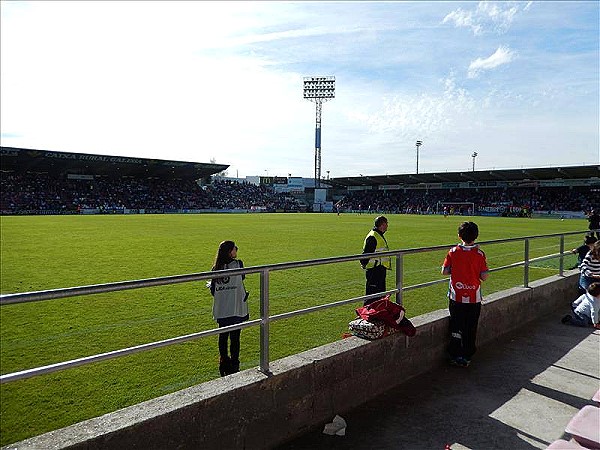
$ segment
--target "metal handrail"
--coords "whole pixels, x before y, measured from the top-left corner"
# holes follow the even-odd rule
[[[126,290],[198,281],[215,278],[215,272],[209,271],[190,274],[169,276],[136,280],[115,282],[100,284],[21,293],[7,294],[0,295],[0,306],[11,304],[46,300]],[[245,275],[253,273],[259,273],[265,270],[272,271],[343,262],[353,261],[373,257],[375,253],[370,254],[361,254],[337,257],[332,257],[299,261],[247,267],[239,269],[229,269],[218,272],[223,276]],[[446,249],[454,244],[443,245],[377,252],[376,257],[394,256],[427,252]],[[480,245],[495,244],[543,238],[581,234],[587,231],[559,233],[484,241],[477,243]]]
[[[260,371],[269,375],[269,326],[270,322],[380,297],[384,295],[396,295],[396,301],[401,304],[403,292],[448,282],[449,277],[408,286],[402,286],[403,262],[403,255],[428,252],[447,249],[455,244],[442,245],[396,250],[366,254],[361,254],[264,265],[218,271],[219,276],[246,275],[256,273],[260,273],[260,319],[256,319],[239,324],[217,328],[85,357],[11,373],[0,376],[0,384],[123,356],[215,335],[223,332],[247,328],[260,325]],[[271,271],[282,270],[359,260],[371,257],[387,257],[396,256],[396,288],[381,293],[366,295],[269,316],[269,275]],[[0,306],[79,296],[205,280],[215,278],[215,271],[109,283],[31,292],[0,295]],[[530,263],[560,257],[559,275],[563,276],[563,256],[571,252],[564,253],[564,236],[581,234],[587,231],[559,233],[493,240],[479,242],[479,245],[486,245],[521,241],[525,241],[525,255],[522,261],[491,269],[490,273],[524,265],[524,286],[528,288],[528,270]],[[550,237],[560,237],[561,252],[530,259],[528,249],[530,240]]]

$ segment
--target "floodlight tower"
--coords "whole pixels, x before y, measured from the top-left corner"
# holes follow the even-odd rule
[[[417,140],[416,143],[416,174],[420,173],[419,172],[419,150],[420,146],[424,143],[420,140]]]
[[[472,152],[474,153],[470,156],[473,158],[472,171],[475,171],[475,159],[478,155],[478,153],[476,152]]]
[[[315,184],[315,188],[320,188],[321,170],[321,123],[322,103],[335,98],[335,76],[326,76],[324,77],[304,77],[303,90],[304,98],[316,104],[316,117],[315,140],[315,171],[314,176]]]

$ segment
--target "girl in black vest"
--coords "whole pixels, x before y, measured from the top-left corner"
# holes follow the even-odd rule
[[[213,316],[220,327],[228,326],[241,323],[249,319],[247,300],[248,296],[243,283],[245,274],[212,279],[210,285],[211,293],[214,297],[213,306]],[[240,338],[241,330],[234,330],[219,334],[219,344],[220,362],[219,367],[221,376],[228,375],[239,371]],[[223,241],[219,246],[212,271],[243,268],[243,262],[237,259],[237,247],[233,241]],[[228,340],[230,340],[230,356],[228,350]]]

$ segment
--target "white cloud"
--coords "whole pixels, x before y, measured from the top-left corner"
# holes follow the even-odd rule
[[[470,28],[474,35],[480,35],[489,31],[494,31],[498,33],[504,33],[509,29],[520,10],[527,11],[530,9],[532,2],[528,2],[524,7],[521,2],[499,2],[481,1],[474,10],[466,11],[460,8],[451,12],[444,17],[442,23],[453,23],[456,28]]]
[[[371,130],[375,132],[388,132],[392,131],[403,139],[410,139],[414,136],[419,135],[428,136],[450,131],[453,127],[455,119],[473,110],[475,103],[466,90],[457,87],[453,75],[445,79],[440,80],[444,90],[438,94],[432,93],[424,93],[413,95],[397,95],[383,99],[382,109],[377,113],[367,118],[367,122]]]
[[[455,27],[459,28],[464,27],[469,28],[473,31],[474,35],[479,35],[482,31],[482,26],[476,22],[477,18],[474,18],[474,13],[470,11],[465,11],[460,8],[445,16],[442,23],[454,23]]]
[[[478,4],[477,11],[477,15],[482,18],[483,21],[488,20],[492,23],[497,31],[504,32],[510,27],[520,7],[519,5],[510,2],[504,3],[499,3],[483,1]]]
[[[470,63],[468,70],[468,78],[476,78],[482,70],[483,71],[493,69],[502,65],[510,63],[516,57],[516,53],[506,46],[500,46],[494,54],[486,58],[478,58]]]

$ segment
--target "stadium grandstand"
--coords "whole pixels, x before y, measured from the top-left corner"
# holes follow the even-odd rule
[[[500,216],[542,216],[570,218],[582,218],[592,209],[598,207],[600,196],[600,165],[581,166],[432,173],[334,178],[328,181],[336,193],[334,207],[341,211],[431,214],[487,215]]]
[[[0,147],[1,187],[0,214],[188,213],[219,212],[291,212],[304,211],[343,212],[476,215],[582,218],[593,208],[597,208],[600,195],[600,165],[386,175],[323,179],[319,190],[297,177],[247,177],[243,179],[224,177],[228,165],[138,158]]]
[[[87,214],[110,213],[177,213],[216,212],[224,210],[259,211],[295,211],[300,208],[296,201],[285,194],[276,192],[265,185],[257,185],[243,181],[229,180],[215,176],[227,169],[228,165],[63,152],[5,147],[0,147],[1,188],[0,209],[1,214]]]

